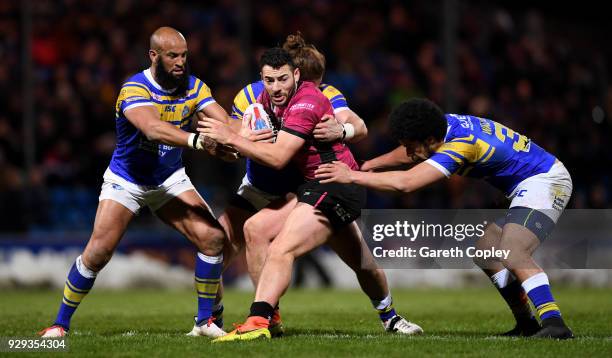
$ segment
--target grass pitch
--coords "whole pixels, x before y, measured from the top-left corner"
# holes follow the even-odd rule
[[[69,345],[69,353],[90,356],[196,356],[200,357],[317,356],[374,356],[395,357],[418,356],[555,357],[571,356],[612,357],[612,289],[554,288],[554,293],[566,320],[578,338],[568,341],[501,338],[492,335],[512,328],[513,318],[494,289],[432,290],[394,290],[396,311],[425,328],[425,335],[417,337],[404,337],[385,333],[367,298],[361,292],[332,290],[310,291],[290,290],[283,299],[281,307],[287,334],[284,338],[268,341],[210,344],[208,339],[184,336],[192,328],[192,319],[196,306],[194,293],[183,291],[136,290],[116,292],[94,290],[82,303],[73,320]],[[0,293],[0,337],[34,337],[34,333],[52,323],[62,292],[58,291],[9,291]],[[228,291],[225,298],[225,329],[230,329],[232,322],[243,322],[252,298],[252,293]],[[62,355],[66,353],[52,353],[48,355]]]

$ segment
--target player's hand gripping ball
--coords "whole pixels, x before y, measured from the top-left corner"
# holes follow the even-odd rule
[[[243,125],[241,131],[241,135],[246,138],[253,141],[259,141],[274,142],[276,135],[273,123],[261,103],[253,103],[245,111],[243,117]]]

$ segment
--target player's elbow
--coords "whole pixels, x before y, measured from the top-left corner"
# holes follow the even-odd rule
[[[401,180],[397,180],[393,186],[394,190],[398,192],[405,193],[409,193],[413,191],[414,189],[414,185],[412,185],[411,180],[408,178],[405,179],[403,177]]]
[[[356,135],[357,138],[362,139],[366,137],[367,137],[368,133],[368,129],[366,125],[362,121],[358,135]]]
[[[163,136],[162,129],[161,131],[161,126],[153,125],[145,127],[141,129],[141,131],[146,138],[150,141],[154,142],[158,142],[162,140]]]
[[[288,163],[290,159],[291,158],[274,158],[270,164],[271,167],[276,170],[280,170],[284,168]]]

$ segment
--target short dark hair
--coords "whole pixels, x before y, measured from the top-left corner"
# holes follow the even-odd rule
[[[260,59],[260,70],[266,65],[276,69],[288,64],[292,69],[296,68],[294,62],[290,54],[285,50],[279,47],[269,48],[270,49],[265,50]]]
[[[437,140],[443,140],[446,134],[447,126],[447,120],[442,110],[434,103],[427,99],[419,98],[415,98],[403,102],[395,108],[389,116],[391,132],[392,137],[399,141],[410,141],[425,142],[430,136]]]

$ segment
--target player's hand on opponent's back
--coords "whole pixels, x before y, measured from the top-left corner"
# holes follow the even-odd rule
[[[245,113],[242,120],[241,128],[239,133],[242,137],[247,139],[252,142],[263,141],[272,141],[274,137],[274,132],[272,128],[267,128],[256,130],[251,129],[251,119],[252,115],[249,113]]]
[[[327,114],[322,117],[320,122],[315,126],[313,133],[314,137],[317,141],[324,142],[331,142],[343,139],[344,128],[342,124],[332,115]]]
[[[321,164],[315,172],[315,178],[319,180],[321,184],[322,183],[331,183],[329,182],[343,183],[347,184],[352,182],[351,175],[352,171],[348,165],[344,163],[338,161],[334,161],[330,163]]]

